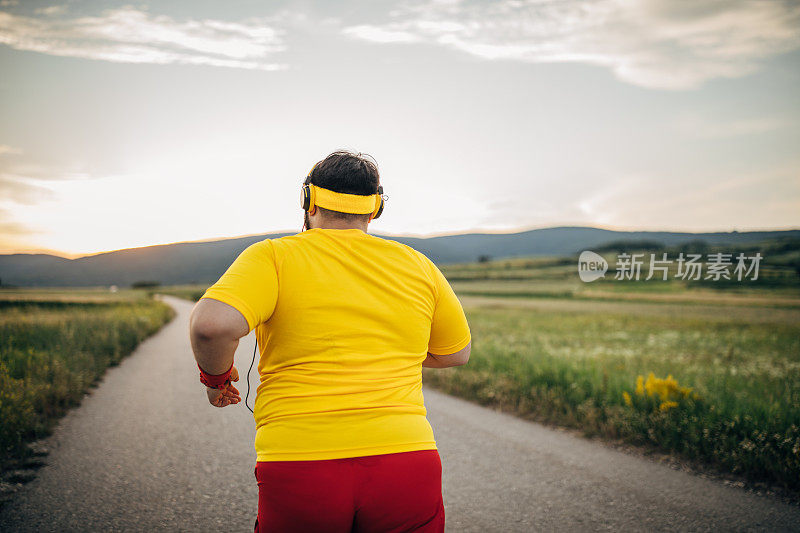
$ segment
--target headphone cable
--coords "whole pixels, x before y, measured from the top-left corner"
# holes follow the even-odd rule
[[[248,402],[250,390],[250,383],[249,378],[255,359],[257,351],[258,346],[256,337],[254,348],[253,356],[248,370],[246,379],[247,381],[247,390],[245,400],[245,405],[254,415],[254,411],[249,407]],[[305,217],[304,218],[303,228],[302,226],[301,232],[304,232],[306,228]]]
[[[245,405],[254,415],[254,411],[248,406],[248,401],[250,390],[250,384],[249,377],[254,363],[258,345],[256,339],[254,348],[253,357],[250,366],[248,370],[246,379],[247,381],[247,391],[245,401]]]

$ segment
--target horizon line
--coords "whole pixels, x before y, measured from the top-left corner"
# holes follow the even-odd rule
[[[657,229],[633,228],[622,226],[607,225],[563,224],[554,225],[539,225],[525,226],[510,230],[477,228],[460,231],[449,231],[429,233],[388,233],[372,232],[373,235],[391,238],[398,237],[425,239],[451,236],[475,234],[508,235],[543,229],[572,228],[598,229],[607,231],[626,232],[705,234],[712,233],[745,233],[787,231],[800,231],[800,226],[769,228],[739,228],[694,230],[694,231],[661,228]],[[128,250],[133,250],[181,244],[195,244],[208,243],[283,233],[290,234],[300,233],[295,230],[288,230],[284,229],[224,237],[195,239],[167,242],[82,253],[74,253],[47,248],[21,248],[9,250],[0,250],[0,255],[50,255],[71,260]]]

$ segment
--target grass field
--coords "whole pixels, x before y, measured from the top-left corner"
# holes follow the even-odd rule
[[[771,322],[767,319],[759,323],[726,318],[710,313],[708,317],[630,313],[620,310],[609,313],[541,309],[467,307],[474,340],[471,362],[463,368],[425,372],[426,383],[451,393],[543,421],[582,429],[588,433],[650,444],[691,458],[705,460],[754,479],[772,480],[797,490],[800,476],[800,328],[795,324]],[[674,377],[678,386],[656,382],[646,391],[636,387],[640,375],[646,380],[651,372],[658,378]],[[682,387],[693,389],[684,395]]]
[[[196,301],[200,299],[208,286],[206,285],[176,285],[174,286],[166,286],[155,289],[152,291],[160,294],[173,296],[192,301]]]
[[[0,421],[0,467],[6,467],[27,456],[27,442],[48,435],[57,420],[69,408],[78,404],[86,391],[100,378],[108,366],[116,365],[144,339],[156,331],[174,315],[173,311],[163,303],[150,299],[141,291],[122,291],[112,294],[106,290],[0,290]]]
[[[557,259],[522,259],[443,267],[466,309],[473,335],[473,350],[469,365],[455,369],[425,372],[426,384],[474,401],[540,421],[579,429],[585,433],[650,446],[733,473],[800,491],[800,291],[792,270],[779,264],[772,267],[774,278],[768,283],[715,286],[672,281],[622,282],[608,279],[586,285],[577,279],[577,262]]]

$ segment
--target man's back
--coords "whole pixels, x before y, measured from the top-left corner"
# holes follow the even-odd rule
[[[241,311],[251,328],[256,328],[261,354],[259,369],[261,379],[254,411],[257,427],[256,447],[259,461],[332,459],[437,448],[425,414],[421,386],[421,368],[428,352],[443,354],[454,353],[470,343],[469,330],[455,295],[438,269],[423,255],[400,243],[374,237],[356,229],[313,229],[293,236],[259,242],[244,252],[220,280],[203,296],[228,303]]]
[[[254,473],[258,485],[259,503],[255,531],[307,532],[408,531],[443,533],[445,520],[441,484],[441,461],[423,403],[421,368],[445,368],[466,364],[471,350],[470,332],[464,312],[450,285],[436,266],[423,255],[402,244],[366,234],[369,223],[382,215],[386,200],[375,160],[369,156],[340,149],[315,164],[300,188],[305,231],[296,235],[259,242],[246,249],[194,307],[190,328],[192,346],[210,404],[221,408],[242,402],[234,383],[240,377],[232,361],[240,339],[255,329],[261,351],[259,387],[255,405],[257,463]]]

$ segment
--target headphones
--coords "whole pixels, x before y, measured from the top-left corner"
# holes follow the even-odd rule
[[[384,209],[386,199],[381,185],[379,185],[375,194],[369,195],[360,195],[335,192],[312,184],[304,184],[301,189],[301,207],[311,215],[315,214],[317,206],[336,211],[355,214],[370,214],[369,221],[379,218]],[[312,168],[306,179],[310,177],[314,169]]]

